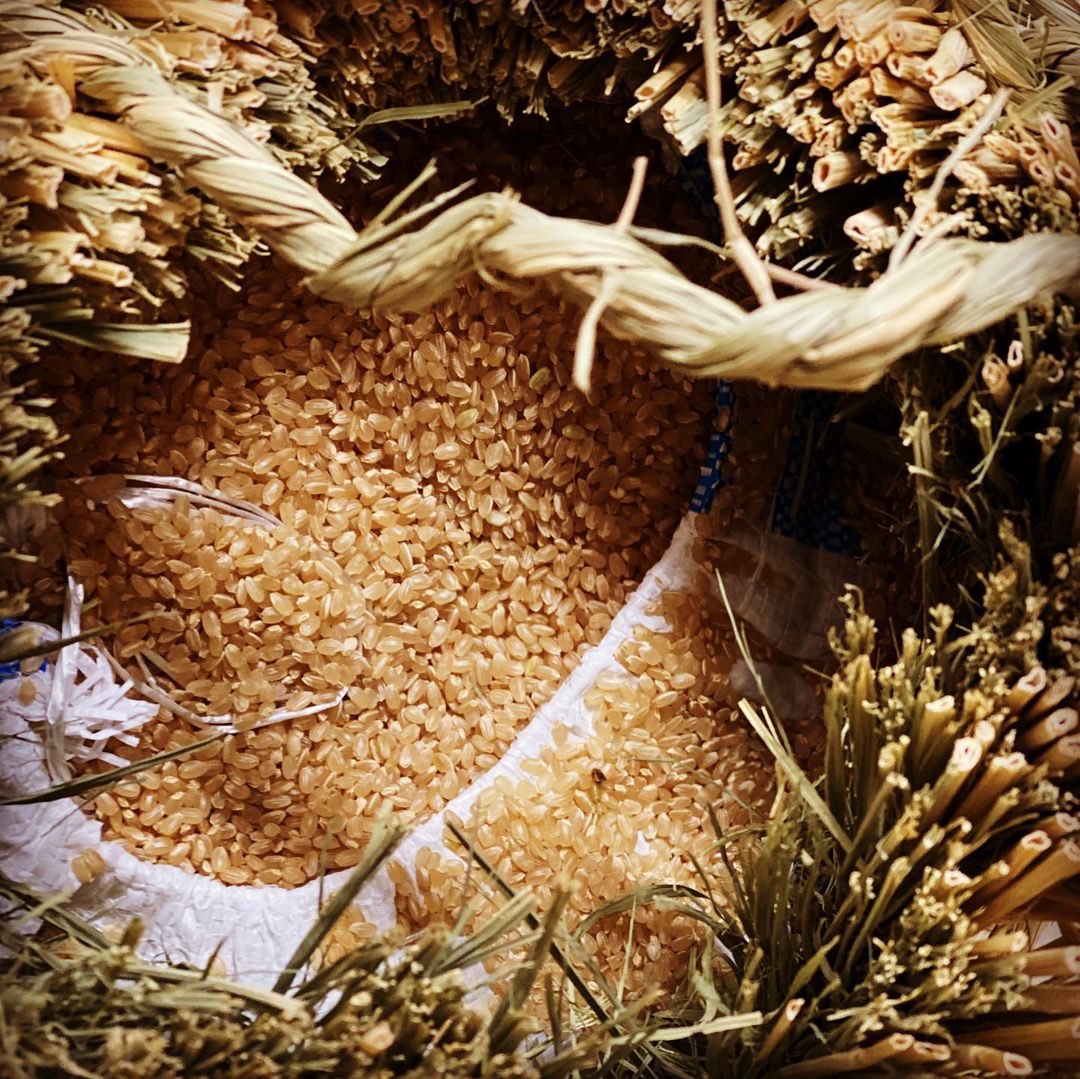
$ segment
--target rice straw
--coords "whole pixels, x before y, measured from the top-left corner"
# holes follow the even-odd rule
[[[1029,1059],[1017,1053],[1002,1050],[998,1048],[979,1044],[957,1043],[952,1046],[952,1061],[963,1068],[970,1068],[992,1073],[1013,1076],[1027,1076],[1033,1073],[1033,1065]]]
[[[1011,916],[1056,884],[1080,873],[1080,844],[1072,838],[1061,843],[1014,882],[1008,885],[994,897],[980,916],[980,920],[986,923],[1000,922]]]
[[[1026,706],[1045,689],[1048,683],[1045,669],[1041,667],[1034,667],[1018,680],[1010,690],[1004,703],[1011,711],[1018,712]]]
[[[149,154],[177,169],[181,176],[258,233],[277,253],[309,273],[308,286],[321,295],[364,308],[418,309],[447,294],[463,276],[478,269],[497,281],[543,281],[580,307],[589,307],[601,294],[606,275],[617,273],[617,285],[600,321],[615,336],[639,341],[664,361],[692,375],[755,379],[771,385],[842,390],[861,390],[879,380],[893,360],[917,348],[943,344],[977,332],[1049,292],[1074,288],[1080,275],[1080,237],[1043,233],[1001,244],[955,239],[924,242],[869,287],[815,291],[778,300],[747,313],[730,301],[688,281],[673,265],[636,239],[610,226],[550,217],[522,205],[508,193],[481,195],[451,206],[411,233],[386,223],[356,235],[341,214],[315,190],[279,164],[269,152],[223,118],[183,98],[131,48],[98,34],[81,32],[15,4],[17,27],[33,39],[26,54],[44,58],[61,52],[76,65],[84,92],[101,100],[146,147]]]
[[[1023,970],[1032,977],[1071,977],[1080,975],[1080,946],[1057,946],[1029,952],[1021,957]]]
[[[772,1073],[776,1079],[814,1079],[818,1077],[855,1072],[863,1073],[911,1049],[915,1044],[915,1038],[908,1034],[893,1034],[872,1045],[802,1061],[781,1068]]]

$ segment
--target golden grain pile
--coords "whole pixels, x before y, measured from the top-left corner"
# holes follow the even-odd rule
[[[712,409],[709,392],[658,370],[629,346],[606,342],[588,401],[569,386],[576,326],[558,302],[538,293],[515,301],[472,282],[430,312],[412,316],[356,315],[311,298],[276,265],[253,270],[241,295],[209,287],[197,303],[200,341],[191,360],[171,369],[77,355],[60,358],[51,368],[70,469],[183,477],[233,499],[245,499],[278,516],[283,526],[272,532],[179,502],[166,510],[122,510],[104,494],[96,512],[70,496],[64,522],[69,562],[94,599],[87,623],[154,607],[162,613],[108,638],[129,669],[141,662],[197,712],[261,719],[274,708],[303,706],[348,685],[342,705],[319,715],[243,733],[118,787],[96,802],[107,833],[139,853],[234,882],[299,884],[317,873],[323,851],[331,868],[355,863],[379,808],[389,804],[405,821],[423,820],[491,766],[593,643],[667,544],[692,491]],[[144,730],[142,753],[194,739],[196,728],[171,714]]]
[[[523,764],[520,778],[501,776],[481,794],[461,830],[514,889],[531,888],[544,908],[562,883],[574,886],[567,913],[568,927],[579,932],[582,949],[609,986],[624,985],[628,999],[656,986],[671,991],[685,977],[693,949],[706,940],[701,924],[668,907],[643,903],[585,924],[593,912],[635,890],[644,896],[651,885],[703,887],[697,866],[719,870],[714,821],[726,830],[765,820],[774,786],[768,755],[736,711],[729,676],[739,652],[720,598],[704,573],[691,591],[665,593],[651,611],[666,621],[666,629],[639,626],[617,654],[622,670],[600,676],[585,698],[596,726],[584,743],[561,723],[539,756]],[[737,481],[724,490],[702,531],[721,538],[731,525],[749,520],[760,525],[776,480],[777,409],[763,391],[751,392],[740,434]],[[418,929],[442,918],[452,923],[477,884],[459,859],[424,848],[411,869],[392,861],[390,873],[398,889],[398,912],[405,924]],[[335,937],[334,946],[344,948],[364,940],[366,929],[360,922]],[[752,650],[757,659],[770,657],[768,643],[755,637]],[[602,992],[596,974],[588,979],[594,992]],[[796,746],[815,747],[794,732]],[[447,845],[460,849],[448,833]]]
[[[123,662],[133,660],[171,687],[171,696],[183,708],[200,717],[231,716],[240,729],[253,726],[280,709],[296,712],[333,699],[337,692],[356,683],[367,670],[360,641],[366,606],[360,589],[319,545],[291,525],[269,530],[208,508],[194,509],[184,495],[167,507],[128,508],[115,499],[106,502],[107,516],[79,499],[76,491],[69,502],[76,511],[64,516],[70,571],[85,583],[87,601],[95,603],[95,620],[110,624],[145,613],[153,616],[119,629],[113,655]]]

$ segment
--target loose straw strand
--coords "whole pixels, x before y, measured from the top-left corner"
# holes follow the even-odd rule
[[[595,354],[595,344],[600,317],[617,292],[618,282],[618,270],[604,270],[600,290],[583,315],[576,341],[573,368],[573,382],[582,393],[589,394],[591,370]],[[643,191],[648,162],[646,157],[640,156],[634,160],[631,182],[622,208],[613,228],[626,235],[633,222]]]
[[[707,157],[715,191],[715,199],[719,212],[726,242],[736,263],[752,289],[760,304],[768,304],[776,299],[768,273],[756,251],[745,235],[738,220],[733,194],[724,157],[719,117],[721,105],[721,88],[719,62],[718,18],[716,0],[701,0],[701,19],[708,117],[707,138]]]

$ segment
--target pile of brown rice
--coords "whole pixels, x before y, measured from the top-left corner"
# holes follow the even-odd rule
[[[201,711],[259,716],[348,685],[344,702],[329,712],[241,734],[117,787],[96,801],[107,835],[139,853],[234,883],[300,884],[320,871],[355,864],[378,810],[388,804],[404,822],[423,820],[498,761],[517,733],[605,630],[643,574],[664,550],[693,488],[712,411],[708,387],[681,382],[623,343],[602,341],[588,400],[569,385],[576,323],[560,303],[540,293],[517,299],[470,282],[433,310],[410,316],[355,314],[313,299],[277,265],[266,263],[250,271],[242,294],[205,286],[197,303],[198,342],[191,360],[173,369],[86,355],[60,357],[49,373],[73,471],[178,476],[277,514],[284,527],[270,534],[179,502],[167,511],[121,511],[114,503],[88,515],[77,496],[68,501],[70,563],[97,602],[85,615],[87,624],[157,606],[161,615],[108,639],[128,665],[142,659]],[[145,731],[137,756],[198,737],[196,727],[165,713]]]
[[[64,520],[70,571],[85,583],[86,601],[94,605],[93,620],[109,624],[147,613],[151,617],[120,628],[114,639],[114,656],[123,663],[135,659],[145,671],[170,687],[173,700],[197,717],[230,715],[239,729],[249,728],[280,710],[296,712],[336,698],[337,692],[357,683],[366,672],[360,641],[366,621],[363,593],[333,558],[303,533],[287,525],[270,530],[208,508],[194,508],[183,494],[167,507],[129,508],[102,490],[102,484],[84,484],[71,494]],[[89,489],[105,502],[107,516],[79,497]]]
[[[481,794],[463,830],[505,881],[516,889],[530,888],[545,908],[558,884],[573,886],[567,921],[573,927],[608,902],[655,884],[703,885],[693,861],[713,867],[715,835],[708,816],[710,806],[725,826],[747,823],[748,812],[767,812],[770,769],[730,705],[727,676],[732,660],[705,604],[695,597],[671,592],[659,607],[672,624],[670,633],[640,629],[619,657],[630,678],[602,675],[586,699],[595,716],[595,733],[583,744],[574,741],[565,725],[555,727],[553,744],[523,766],[525,777],[516,781],[501,776]],[[701,941],[700,924],[673,911],[643,903],[634,911],[603,918],[583,935],[580,946],[612,987],[622,982],[629,998],[653,986],[670,990],[685,974],[690,951]],[[452,923],[469,894],[464,885],[467,868],[459,861],[425,848],[417,856],[412,875],[400,864],[391,865],[401,918],[416,929],[440,918]]]
[[[572,930],[605,904],[635,892],[644,897],[652,884],[706,888],[699,871],[723,873],[714,821],[725,831],[764,820],[773,794],[773,768],[766,752],[739,715],[728,675],[740,656],[726,611],[711,579],[703,572],[691,591],[665,593],[652,612],[665,620],[666,629],[639,628],[617,655],[623,671],[600,676],[585,699],[596,723],[591,738],[578,742],[564,725],[555,727],[553,743],[522,767],[525,775],[516,781],[501,775],[479,797],[461,830],[514,889],[530,888],[545,908],[559,885],[572,885],[567,921]],[[651,988],[674,989],[706,940],[701,923],[666,906],[643,903],[600,919],[580,933],[580,947],[594,966],[591,989],[602,993],[599,977],[632,998]],[[738,482],[722,491],[710,517],[701,521],[704,542],[712,531],[720,540],[734,523],[763,524],[775,482],[783,429],[776,399],[752,390],[739,427]],[[478,886],[479,871],[434,850],[420,850],[413,867],[391,863],[401,919],[416,929],[441,919],[452,923]],[[710,560],[742,571],[743,552],[710,543]],[[751,647],[756,661],[772,658],[767,641],[754,637]],[[796,746],[808,744],[804,732],[791,731]],[[449,833],[446,845],[461,849]]]

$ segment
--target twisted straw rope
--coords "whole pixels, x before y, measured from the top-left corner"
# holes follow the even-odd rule
[[[81,90],[121,117],[150,153],[259,234],[280,256],[308,273],[306,284],[317,294],[361,308],[420,309],[446,295],[472,270],[500,284],[540,280],[579,306],[588,307],[604,287],[607,303],[600,321],[615,336],[640,342],[670,365],[692,375],[755,379],[770,385],[856,391],[875,383],[894,359],[918,347],[944,344],[984,329],[1043,295],[1080,286],[1080,236],[1042,233],[1001,244],[953,238],[924,244],[867,288],[817,290],[785,298],[747,313],[730,301],[687,280],[670,262],[632,236],[614,227],[549,216],[525,206],[508,193],[479,195],[440,211],[424,226],[409,231],[412,221],[373,225],[358,235],[335,207],[231,123],[180,95],[144,57],[117,38],[98,33],[54,8],[8,3],[0,7],[6,23],[28,38],[27,56],[60,53],[76,65]]]

